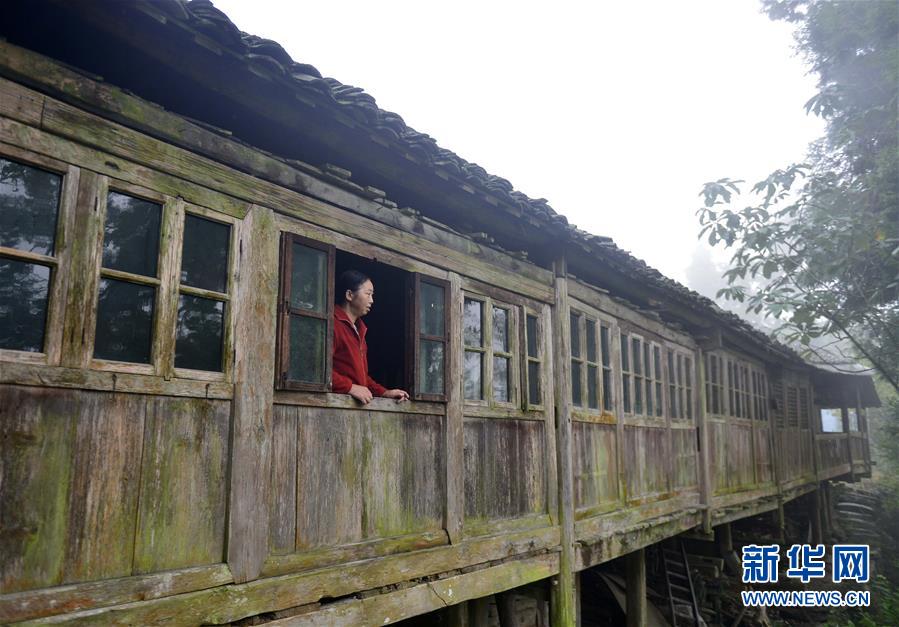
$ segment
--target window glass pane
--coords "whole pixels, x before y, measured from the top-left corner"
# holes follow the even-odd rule
[[[179,297],[178,322],[176,340],[175,367],[211,371],[222,371],[222,345],[223,339],[225,302],[183,294]]]
[[[652,377],[652,363],[650,357],[650,345],[647,343],[643,343],[643,362],[647,379]],[[647,394],[647,398],[651,395]]]
[[[643,414],[643,392],[642,379],[635,377],[634,392],[634,413],[639,414]]]
[[[662,379],[661,356],[661,349],[657,346],[653,346],[654,378],[657,379]]]
[[[629,413],[631,412],[631,406],[630,379],[630,375],[622,375],[622,393],[623,395],[622,400],[624,412]]]
[[[420,392],[424,394],[444,394],[444,343],[428,340],[421,340],[420,344],[419,365],[419,378]]]
[[[588,407],[591,409],[599,409],[597,382],[597,367],[592,365],[587,367],[587,385]]]
[[[622,370],[626,371],[630,370],[629,364],[628,349],[627,337],[623,332],[620,336],[620,349]]]
[[[536,316],[527,315],[526,318],[527,329],[526,327],[527,341],[527,353],[529,357],[538,357],[537,321]]]
[[[579,322],[580,318],[580,314],[570,313],[570,332],[571,354],[572,357],[581,357],[580,338],[580,327]]]
[[[653,398],[652,382],[648,377],[645,381],[645,393],[647,412],[646,410],[647,415],[651,415],[654,413]]]
[[[155,288],[123,281],[104,278],[100,280],[94,357],[104,359],[138,363],[151,363],[151,350],[152,326],[155,303]]]
[[[571,365],[571,379],[572,401],[575,406],[583,406],[581,376],[581,363],[572,360]]]
[[[483,302],[466,298],[464,301],[463,314],[463,335],[465,345],[471,346],[482,347]]]
[[[322,313],[326,312],[328,265],[328,252],[293,242],[292,247],[292,265],[291,272],[290,305],[293,308],[308,310]]]
[[[185,218],[180,282],[185,285],[223,293],[227,292],[227,276],[231,226],[190,214],[186,214]]]
[[[667,380],[669,383],[673,383],[675,379],[675,373],[673,352],[669,351],[667,354]]]
[[[537,362],[528,362],[528,394],[529,404],[538,405],[541,403],[540,390],[540,364]]]
[[[492,316],[493,320],[492,337],[492,347],[494,351],[503,352],[509,352],[508,321],[508,311],[501,308],[494,307]]]
[[[108,192],[104,235],[102,265],[106,268],[147,276],[156,277],[159,246],[159,237],[161,218],[161,205],[117,192]]]
[[[445,336],[445,292],[444,287],[421,281],[420,286],[420,328],[422,334],[434,336]]]
[[[586,337],[587,360],[593,362],[597,361],[596,330],[596,322],[588,318],[586,320],[586,331],[585,329]]]
[[[684,360],[685,368],[684,366],[685,378],[685,385],[688,387],[692,387],[692,360],[689,358],[685,358]]]
[[[633,369],[634,374],[642,374],[641,353],[641,340],[634,338],[632,341]]]
[[[290,338],[288,372],[288,380],[310,383],[325,383],[324,369],[326,340],[325,335],[327,326],[325,320],[305,316],[291,315],[289,329]]]
[[[26,165],[0,158],[0,245],[49,256],[53,256],[57,217],[62,179],[60,175]]]
[[[605,366],[610,366],[610,335],[608,327],[601,325],[600,328],[600,337],[602,364]]]
[[[36,352],[43,351],[47,311],[49,284],[51,271],[49,267],[0,257],[0,348]]]
[[[483,397],[482,390],[483,368],[483,354],[476,352],[466,351],[464,357],[464,375],[463,380],[464,398],[470,400],[481,400]]]
[[[656,416],[663,416],[662,399],[662,386],[661,382],[656,382],[655,385],[656,402],[655,409]]]
[[[603,398],[603,410],[612,411],[612,392],[611,373],[611,369],[603,369],[602,375],[603,381],[602,380],[603,392],[602,390]]]
[[[511,392],[509,382],[510,371],[509,364],[509,358],[501,357],[494,357],[493,362],[493,393],[494,401],[507,402],[511,401]]]

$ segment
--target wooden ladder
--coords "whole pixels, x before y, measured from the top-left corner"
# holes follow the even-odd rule
[[[675,548],[669,548],[663,545],[662,552],[664,564],[665,581],[667,587],[672,626],[685,625],[700,625],[700,616],[686,552],[682,541],[676,540]],[[677,615],[676,608],[685,605],[691,608],[691,621],[684,623],[685,617]]]

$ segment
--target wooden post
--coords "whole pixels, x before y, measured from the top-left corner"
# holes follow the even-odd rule
[[[469,627],[488,627],[489,615],[489,597],[482,597],[468,601],[468,613]]]
[[[640,549],[629,554],[625,557],[626,563],[626,605],[627,627],[644,627],[647,623],[646,574],[645,561],[645,549]]]
[[[708,410],[706,399],[706,382],[708,374],[705,369],[705,350],[699,349],[696,358],[696,374],[694,378],[699,396],[699,410],[697,414],[697,421],[699,452],[698,462],[699,466],[700,495],[701,503],[705,508],[702,514],[702,530],[706,533],[712,533],[712,499],[711,480],[708,428],[707,420]]]
[[[809,507],[809,515],[811,523],[812,535],[812,544],[820,544],[824,543],[824,538],[821,505],[822,501],[821,494],[821,485],[819,484],[817,489],[811,495]]]
[[[258,578],[268,552],[272,445],[272,416],[278,277],[278,235],[272,209],[255,206],[251,210],[240,230],[241,240],[237,288],[235,298],[236,309],[235,356],[235,379],[232,412],[232,446],[230,498],[228,513],[227,560],[236,584]]]
[[[496,594],[496,603],[499,622],[500,627],[519,627],[519,622],[515,604],[515,595],[510,591]]]
[[[469,627],[469,606],[468,602],[463,602],[451,606],[446,610],[447,614],[447,620],[449,627]]]
[[[732,531],[730,522],[715,527],[715,536],[719,551],[723,556],[733,551]]]
[[[463,300],[460,276],[456,273],[450,273],[450,311],[449,340],[447,362],[448,382],[446,410],[446,438],[445,442],[447,501],[444,525],[450,542],[456,544],[462,539],[464,486],[463,453],[464,446],[462,396],[462,335],[461,324]]]
[[[554,627],[575,627],[574,554],[573,476],[570,371],[570,323],[566,261],[563,257],[555,263],[555,299],[553,317],[553,349],[557,456],[558,464],[558,506],[561,542],[560,567],[557,583],[552,589],[552,623]]]

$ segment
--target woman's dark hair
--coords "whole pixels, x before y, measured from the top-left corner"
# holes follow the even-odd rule
[[[371,280],[368,276],[354,269],[350,269],[342,272],[337,281],[335,292],[335,303],[340,304],[344,302],[345,298],[345,294],[347,290],[354,292],[361,288],[365,282]]]

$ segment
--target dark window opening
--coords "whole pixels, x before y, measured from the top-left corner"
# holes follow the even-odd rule
[[[408,334],[410,324],[408,306],[411,288],[411,273],[367,258],[337,249],[335,260],[335,281],[345,270],[354,269],[368,276],[374,285],[373,306],[363,320],[368,329],[366,340],[368,351],[368,362],[369,374],[374,380],[388,388],[406,388],[411,380],[410,360],[411,350]]]

